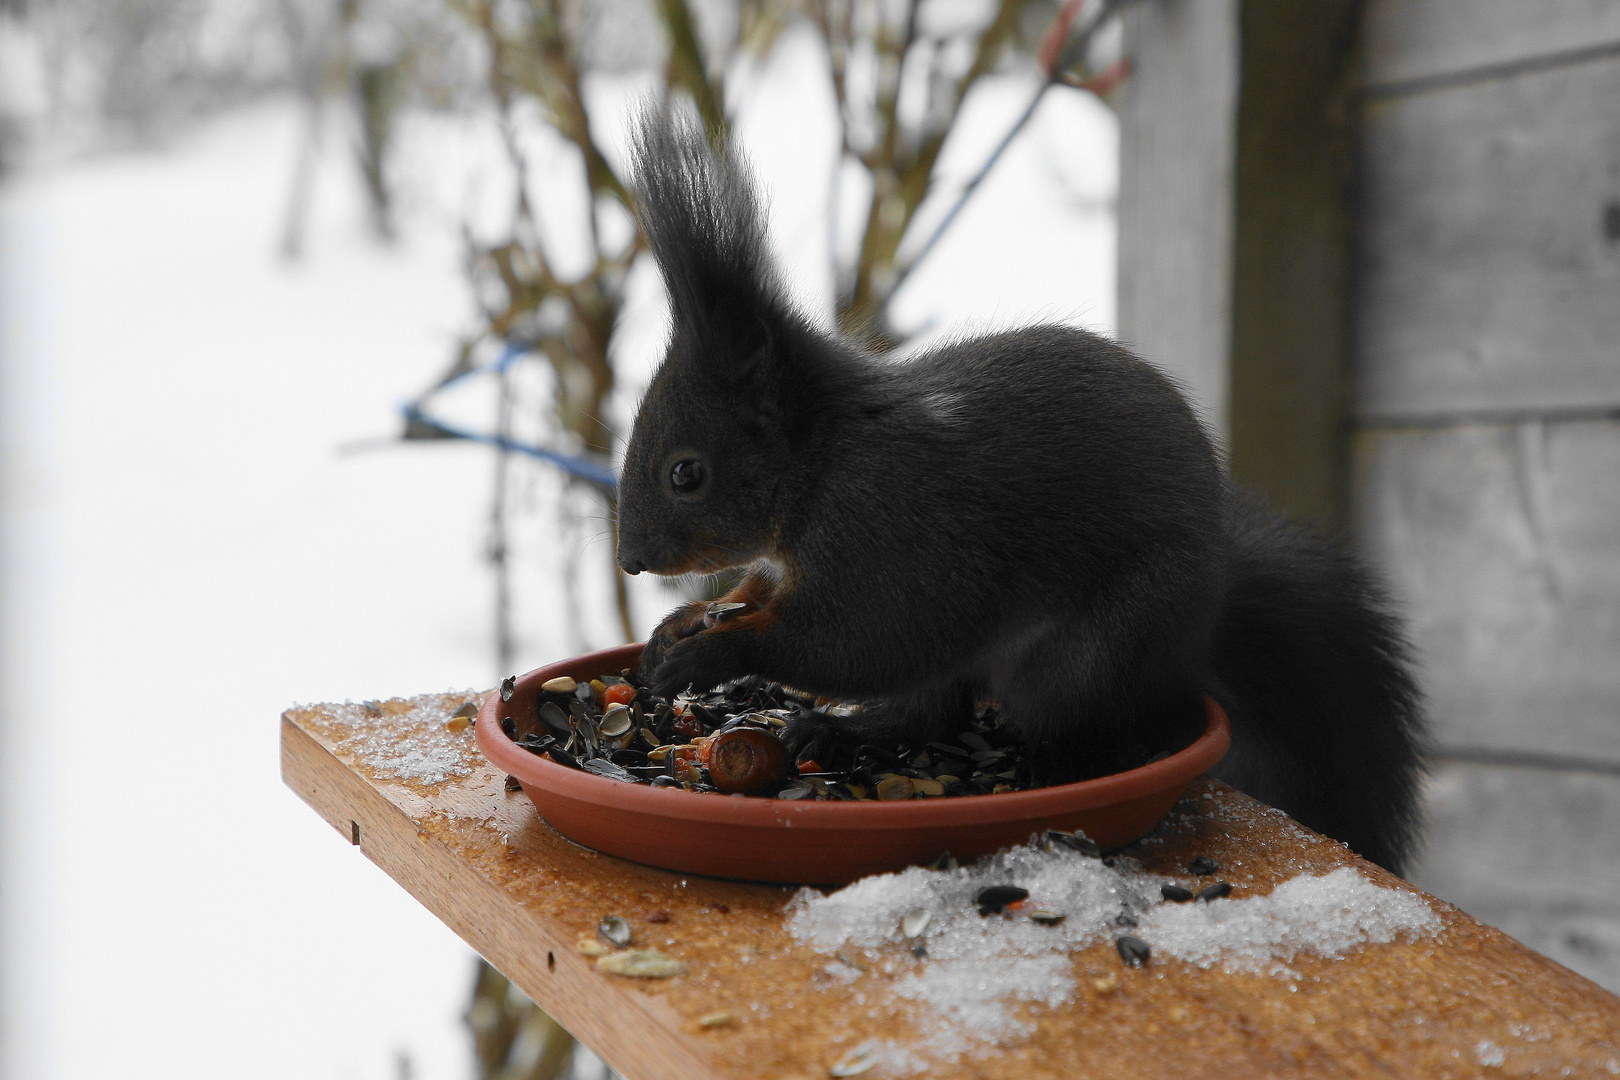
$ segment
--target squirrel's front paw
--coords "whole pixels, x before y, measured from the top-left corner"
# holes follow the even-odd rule
[[[743,668],[728,646],[728,634],[709,632],[695,634],[676,641],[665,651],[656,666],[649,671],[643,666],[643,675],[652,691],[669,698],[689,687],[702,692],[750,672]]]
[[[643,678],[651,678],[663,662],[666,655],[676,644],[705,630],[705,615],[709,604],[704,601],[694,601],[682,605],[667,615],[649,637],[641,658],[639,669]]]

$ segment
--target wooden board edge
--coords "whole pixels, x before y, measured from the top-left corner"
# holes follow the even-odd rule
[[[597,973],[592,962],[533,914],[516,905],[495,885],[433,838],[420,832],[411,818],[284,713],[281,730],[281,765],[283,782],[391,878],[575,1036],[626,1078],[710,1078],[732,1072],[696,1052],[680,1018],[653,986]]]

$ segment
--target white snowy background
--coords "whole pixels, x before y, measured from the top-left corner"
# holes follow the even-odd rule
[[[373,698],[493,684],[492,584],[482,557],[492,473],[490,451],[464,444],[413,444],[342,453],[344,445],[398,432],[396,405],[437,377],[472,318],[457,229],[490,195],[481,166],[494,151],[485,118],[408,117],[398,159],[401,239],[390,247],[369,236],[343,115],[331,117],[302,261],[283,262],[276,251],[303,121],[291,99],[260,101],[174,133],[160,149],[100,149],[40,158],[0,181],[0,657],[0,851],[1,1076],[32,1080],[142,1077],[460,1080],[472,1071],[462,1019],[474,964],[471,951],[284,788],[278,774],[277,715],[292,702]],[[1115,124],[1100,102],[1066,90],[1052,96],[899,304],[900,323],[947,333],[1052,318],[1109,331],[1113,318]],[[772,226],[806,307],[825,305],[824,220],[831,132],[809,39],[790,35],[767,70],[738,80],[739,126],[772,194]],[[569,626],[560,605],[560,544],[537,509],[515,539],[520,670],[613,638],[599,591],[606,544],[586,549],[587,625]],[[999,77],[977,94],[941,168],[944,186],[968,173],[1028,99],[1034,73]],[[626,389],[615,410],[627,422],[663,332],[656,284],[643,274],[622,342]],[[525,466],[530,505],[543,509],[555,479]],[[635,614],[645,627],[669,599],[641,584]],[[489,406],[473,392],[451,406],[487,426]]]

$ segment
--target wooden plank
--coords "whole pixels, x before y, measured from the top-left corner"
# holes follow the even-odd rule
[[[1379,429],[1360,433],[1353,442],[1359,542],[1386,574],[1409,611],[1440,741],[1454,746],[1579,755],[1610,763],[1620,759],[1620,526],[1620,420],[1597,420],[1423,429]]]
[[[1132,72],[1121,88],[1118,103],[1121,136],[1120,155],[1118,311],[1120,340],[1179,379],[1223,439],[1227,431],[1228,359],[1230,349],[1234,170],[1239,48],[1239,0],[1162,0],[1130,7],[1124,17],[1126,48]]]
[[[1353,139],[1343,102],[1355,32],[1356,5],[1348,0],[1245,0],[1242,13],[1242,84],[1238,111],[1228,445],[1232,474],[1243,483],[1261,490],[1278,509],[1338,526],[1343,508],[1351,236],[1348,190]]]
[[[1373,88],[1416,80],[1426,80],[1586,49],[1598,43],[1620,43],[1620,4],[1612,0],[1539,0],[1535,4],[1516,0],[1370,0],[1363,18],[1364,84]]]
[[[1425,802],[1426,847],[1411,877],[1416,884],[1613,991],[1620,991],[1620,776],[1576,771],[1453,762],[1441,764],[1429,779]]]
[[[786,889],[681,877],[578,849],[551,831],[521,794],[509,794],[470,743],[448,745],[437,724],[403,701],[389,701],[359,719],[354,705],[292,709],[282,718],[283,771],[288,783],[329,821],[359,823],[362,851],[627,1077],[822,1077],[841,1051],[875,1035],[921,1046],[916,1007],[895,992],[907,970],[885,975],[876,961],[852,986],[826,977],[827,958],[796,942],[783,926]],[[1498,1061],[1505,1075],[1594,1074],[1620,1066],[1620,999],[1450,907],[1434,902],[1444,927],[1437,938],[1366,946],[1333,960],[1301,955],[1289,961],[1298,978],[1209,970],[1159,957],[1144,969],[1125,969],[1106,941],[1072,954],[1082,996],[1065,1007],[1019,1006],[1035,1028],[1027,1039],[928,1066],[929,1077],[1026,1078],[1303,1075],[1444,1077],[1476,1074],[1484,1061]],[[1383,887],[1411,887],[1229,788],[1200,780],[1160,830],[1132,851],[1151,870],[1182,866],[1194,854],[1216,857],[1241,894],[1263,894],[1285,879],[1350,865]],[[601,974],[571,947],[608,911],[629,917],[637,933],[687,964],[686,973],[663,983],[635,984]],[[448,776],[432,781],[394,779],[376,763],[431,743]],[[695,1019],[721,1008],[740,1019],[733,1027],[702,1030]],[[649,926],[644,916],[653,909],[668,910],[669,922]]]
[[[1362,227],[1359,247],[1360,301],[1357,313],[1356,408],[1363,417],[1387,420],[1462,414],[1518,414],[1620,405],[1620,108],[1620,57],[1483,84],[1367,104],[1364,114]]]

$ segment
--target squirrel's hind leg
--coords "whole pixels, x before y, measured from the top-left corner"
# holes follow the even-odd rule
[[[999,704],[1004,722],[1024,740],[1035,780],[1046,785],[1087,779],[1138,767],[1162,751],[1175,751],[1195,737],[1204,716],[1197,678],[1163,656],[1148,657],[1121,652],[1118,639],[1106,642],[1089,640],[1086,632],[1067,628],[1041,637],[988,681],[989,696]]]

